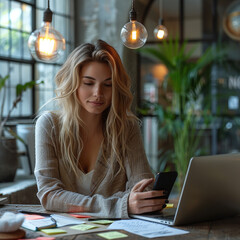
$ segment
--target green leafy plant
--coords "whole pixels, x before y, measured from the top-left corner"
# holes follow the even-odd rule
[[[7,114],[4,118],[3,114],[5,105],[6,93],[6,83],[9,78],[9,74],[4,77],[0,76],[0,123],[0,138],[4,137],[5,136],[5,132],[3,131],[8,131],[13,137],[23,142],[23,140],[18,136],[16,134],[12,129],[6,127],[6,124],[10,117],[13,111],[17,106],[20,101],[21,103],[23,93],[27,90],[32,88],[34,86],[43,83],[43,81],[30,81],[23,84],[17,84],[16,87],[16,95],[11,107],[10,108],[7,112]]]
[[[139,111],[143,115],[154,115],[157,117],[159,126],[158,132],[161,139],[171,138],[172,146],[172,154],[168,154],[169,160],[173,162],[178,172],[179,178],[179,186],[181,186],[186,173],[188,163],[191,157],[200,154],[201,150],[199,145],[202,131],[200,126],[209,124],[212,120],[210,110],[210,98],[205,97],[210,95],[205,93],[210,90],[211,75],[211,68],[216,62],[224,59],[226,53],[219,47],[213,46],[208,48],[198,59],[193,60],[193,54],[196,50],[194,47],[187,51],[187,42],[181,43],[177,40],[169,39],[169,41],[164,40],[161,44],[156,47],[146,47],[141,50],[141,53],[163,63],[167,67],[168,71],[161,87],[161,95],[159,101],[154,103],[147,101],[143,101]]]

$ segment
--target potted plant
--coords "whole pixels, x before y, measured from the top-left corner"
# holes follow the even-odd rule
[[[195,50],[194,48],[187,51],[186,46],[187,42],[180,44],[178,39],[174,40],[170,38],[169,41],[163,40],[162,44],[155,47],[145,47],[140,51],[144,54],[154,58],[164,64],[168,68],[168,73],[165,78],[161,87],[160,101],[156,102],[143,101],[138,112],[143,115],[154,115],[158,118],[159,134],[160,139],[171,139],[171,154],[168,154],[168,160],[173,162],[178,173],[178,182],[180,189],[183,183],[190,158],[199,154],[201,150],[199,145],[202,131],[201,127],[210,123],[211,119],[210,106],[209,92],[204,95],[205,92],[210,90],[210,82],[211,68],[214,63],[224,58],[225,52],[216,47],[209,47],[195,62],[192,57]],[[161,157],[166,158],[161,149],[160,161],[165,162]]]
[[[15,176],[16,170],[18,166],[18,157],[16,140],[22,141],[26,147],[26,145],[21,137],[19,137],[13,129],[9,127],[7,123],[13,111],[17,106],[20,101],[21,103],[23,93],[28,89],[32,88],[34,85],[42,83],[42,82],[29,81],[24,84],[18,84],[16,87],[16,96],[10,108],[7,112],[7,116],[3,116],[4,109],[5,105],[6,91],[6,83],[10,76],[8,75],[4,77],[0,76],[0,182],[8,182],[13,181]]]

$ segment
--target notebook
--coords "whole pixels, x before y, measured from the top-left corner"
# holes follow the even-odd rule
[[[0,195],[0,205],[3,205],[8,203],[8,198],[6,197],[1,197]]]
[[[130,215],[131,217],[165,224],[170,225],[184,225],[198,222],[214,220],[222,218],[229,217],[240,214],[240,190],[239,186],[240,180],[240,153],[233,154],[228,154],[194,157],[190,160],[184,183],[181,192],[177,208],[175,209],[165,209],[159,213],[154,213],[135,215]]]

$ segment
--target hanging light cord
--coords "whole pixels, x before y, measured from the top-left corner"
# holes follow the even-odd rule
[[[158,4],[159,2],[159,25],[162,25],[163,19],[163,2],[162,1],[164,0],[159,0]]]
[[[163,0],[160,0],[160,18],[163,19]]]
[[[135,6],[134,1],[135,0],[132,0],[132,7],[130,13],[130,20],[134,21],[138,18],[137,17],[136,14],[137,16],[134,6]]]
[[[52,14],[53,14],[51,10],[50,9],[50,0],[48,0],[48,8],[44,11],[44,15],[43,20],[45,22],[50,22],[51,24],[52,20]]]

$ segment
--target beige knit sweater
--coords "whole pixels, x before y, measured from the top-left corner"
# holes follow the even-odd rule
[[[88,196],[82,194],[77,187],[75,178],[73,173],[64,167],[62,157],[59,150],[59,129],[58,116],[53,113],[45,113],[37,120],[36,127],[36,160],[35,173],[38,189],[37,195],[43,207],[48,210],[63,212],[79,212],[84,211],[90,213],[95,216],[107,217],[128,218],[128,199],[129,193],[133,186],[139,181],[145,178],[149,178],[153,177],[151,170],[150,170],[143,146],[139,127],[137,124],[129,130],[128,145],[130,150],[128,152],[128,158],[124,160],[125,171],[120,171],[119,174],[116,174],[119,169],[119,165],[116,161],[112,169],[103,159],[101,150],[100,149],[94,170],[91,184],[90,195]]]

